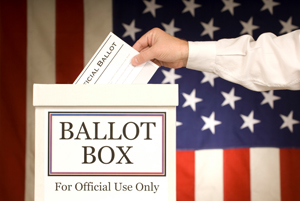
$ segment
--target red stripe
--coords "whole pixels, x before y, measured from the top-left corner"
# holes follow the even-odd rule
[[[176,168],[177,174],[177,201],[194,201],[195,199],[195,152],[193,151],[177,151],[177,164]]]
[[[1,158],[0,170],[1,174],[0,179],[0,200],[19,201],[24,200],[25,166],[25,151],[26,129],[26,62],[27,26],[26,15],[27,15],[26,0],[16,0],[12,1],[6,0],[1,0],[0,3],[0,84],[0,160]]]
[[[56,3],[56,83],[63,84],[72,84],[83,69],[84,61],[83,62],[84,55],[83,51],[84,51],[83,41],[84,27],[83,25],[84,21],[83,0],[57,0]]]
[[[291,201],[300,200],[300,149],[280,149],[280,158],[281,188],[281,201]]]
[[[223,162],[224,168],[223,166],[224,174],[224,201],[251,201],[250,184],[250,154],[249,149],[229,149],[223,151]]]

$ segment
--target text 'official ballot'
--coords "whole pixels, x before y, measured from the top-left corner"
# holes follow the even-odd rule
[[[112,33],[110,33],[102,44],[88,63],[84,69],[75,81],[74,84],[142,84],[147,83],[151,78],[158,68],[157,65],[150,61],[135,67],[131,63],[132,57],[138,54],[138,52],[122,40]]]

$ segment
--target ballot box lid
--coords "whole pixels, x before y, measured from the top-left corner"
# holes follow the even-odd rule
[[[46,106],[178,106],[178,85],[174,84],[139,84],[117,85],[85,85],[63,84],[34,84],[33,89],[33,105],[37,107]]]

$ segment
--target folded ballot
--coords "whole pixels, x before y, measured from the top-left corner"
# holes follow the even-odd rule
[[[139,53],[137,51],[113,33],[109,33],[109,34],[105,40],[98,49],[86,66],[75,81],[74,84],[146,84],[151,78],[158,68],[157,65],[150,61],[135,67],[131,63],[131,59]]]

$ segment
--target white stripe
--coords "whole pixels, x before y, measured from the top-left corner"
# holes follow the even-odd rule
[[[250,148],[250,168],[251,174],[250,172],[251,178],[251,200],[254,201],[270,200],[275,201],[281,201],[280,186],[280,179],[279,148]]]
[[[112,32],[112,0],[98,1],[100,0],[84,0],[84,64],[86,65],[91,58],[110,32]]]
[[[33,83],[55,83],[55,0],[27,0],[27,76],[27,90],[26,127],[27,136],[26,139],[26,170],[25,177],[26,175],[25,188],[25,201],[30,201],[34,200],[34,128],[34,109],[32,105],[32,97]]]
[[[223,150],[219,149],[211,150],[200,150],[195,152],[195,201],[223,201]]]

